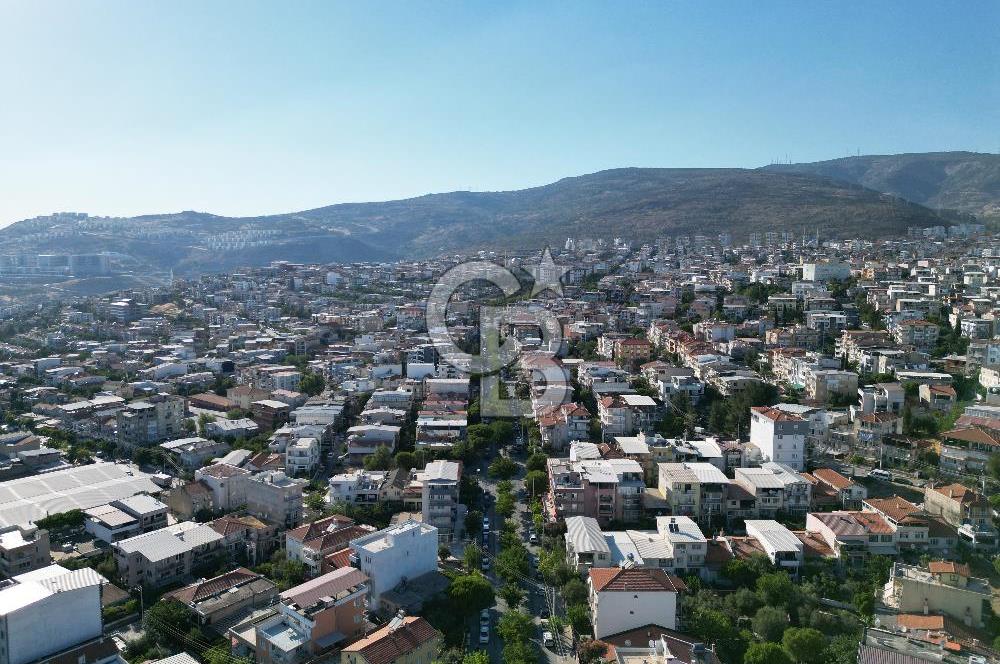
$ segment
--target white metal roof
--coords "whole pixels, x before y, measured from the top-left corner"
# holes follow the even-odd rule
[[[140,493],[158,493],[160,489],[147,474],[133,470],[129,466],[110,463],[97,463],[0,483],[0,526],[22,525],[39,520],[49,515],[62,513],[75,509],[83,510]]]
[[[566,538],[576,552],[610,553],[610,550],[598,522],[592,517],[574,516],[565,518],[567,529]]]

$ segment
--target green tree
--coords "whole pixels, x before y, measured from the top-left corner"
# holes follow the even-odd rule
[[[495,557],[496,567],[496,573],[507,582],[517,582],[528,575],[530,567],[529,559],[526,549],[522,546],[507,546]]]
[[[393,466],[394,462],[392,454],[388,446],[383,445],[379,445],[372,454],[367,455],[364,460],[363,465],[366,470],[388,470]]]
[[[524,479],[525,490],[530,498],[539,498],[547,492],[548,488],[548,476],[546,472],[542,471],[529,471]]]
[[[792,603],[796,590],[795,586],[789,575],[784,572],[776,572],[769,574],[765,574],[758,579],[756,584],[757,590],[765,603],[773,607],[781,605],[788,606]]]
[[[505,519],[513,515],[515,508],[515,502],[513,496],[508,493],[501,493],[497,499],[494,509],[498,516]]]
[[[726,563],[722,571],[722,575],[735,585],[742,588],[754,586],[759,578],[775,570],[768,559],[764,554],[754,554],[747,558],[734,558]]]
[[[473,540],[478,536],[482,529],[483,514],[481,511],[473,509],[468,511],[464,521],[466,536]]]
[[[311,371],[305,371],[301,379],[299,386],[300,391],[310,396],[318,395],[323,392],[325,385],[325,380],[321,375]]]
[[[823,660],[824,664],[856,664],[857,660],[858,642],[858,636],[853,634],[844,634],[831,639],[824,652]]]
[[[782,638],[782,645],[794,661],[803,664],[819,664],[824,661],[826,644],[826,637],[816,629],[805,627],[792,627],[786,630]]]
[[[525,464],[525,467],[528,472],[533,471],[538,471],[545,472],[547,468],[547,461],[548,457],[542,452],[533,452],[528,458]]]
[[[395,458],[396,466],[402,470],[407,471],[417,467],[417,459],[414,452],[406,451],[401,451],[396,454]]]
[[[505,642],[512,641],[527,641],[533,635],[535,627],[532,618],[527,614],[522,611],[508,611],[501,616],[497,626],[497,632]]]
[[[748,588],[744,587],[729,595],[726,599],[726,604],[730,613],[736,617],[747,616],[754,616],[763,603],[756,593]]]
[[[315,511],[321,511],[325,508],[326,504],[324,497],[322,493],[315,492],[307,495],[304,502],[305,502],[306,506]]]
[[[567,605],[584,604],[588,602],[588,589],[585,583],[576,576],[568,581],[563,585],[561,590],[563,599]]]
[[[588,606],[584,604],[578,604],[567,607],[566,616],[572,628],[577,635],[584,635],[592,633],[593,629],[590,612]]]
[[[158,601],[146,611],[144,623],[147,634],[157,643],[164,645],[172,645],[176,647],[181,641],[177,635],[185,634],[195,625],[192,614],[185,605],[176,600],[171,599]]]
[[[502,656],[504,664],[536,664],[538,660],[538,655],[537,651],[531,642],[527,640],[509,642],[505,640]]]
[[[482,610],[493,605],[494,601],[494,591],[489,581],[479,574],[466,574],[455,578],[449,587],[448,596],[456,610],[462,615],[467,617],[478,613]]]
[[[524,592],[519,586],[514,583],[505,583],[497,592],[511,610],[516,610],[524,600],[525,596]]]
[[[793,664],[792,660],[783,648],[777,644],[768,642],[769,643],[753,643],[747,649],[743,659],[744,664]]]
[[[490,476],[503,479],[511,479],[517,472],[518,468],[516,463],[508,457],[499,455],[490,464],[488,470]]]
[[[470,573],[478,570],[482,563],[482,554],[479,548],[470,544],[465,547],[463,553],[463,562],[466,569]]]
[[[777,643],[781,641],[784,632],[788,626],[789,622],[785,610],[772,606],[763,606],[754,615],[752,623],[754,632],[763,640]]]

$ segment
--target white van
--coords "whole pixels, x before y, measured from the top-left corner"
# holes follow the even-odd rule
[[[882,469],[874,469],[870,471],[869,476],[875,479],[885,481],[892,481],[892,476],[890,472]]]

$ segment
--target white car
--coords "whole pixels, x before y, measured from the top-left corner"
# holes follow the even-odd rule
[[[545,631],[542,635],[542,641],[544,646],[550,648],[555,645],[555,641],[553,635],[550,631]]]
[[[481,625],[479,637],[479,641],[481,645],[488,644],[490,636],[490,630],[488,625]]]
[[[488,626],[490,622],[490,611],[488,608],[481,610],[480,619],[481,628],[484,626]]]

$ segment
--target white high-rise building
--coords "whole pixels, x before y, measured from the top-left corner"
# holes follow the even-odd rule
[[[806,437],[809,432],[809,423],[799,416],[768,406],[751,408],[751,420],[750,443],[760,451],[764,461],[769,461],[785,464],[798,472],[805,468],[806,447]]]

